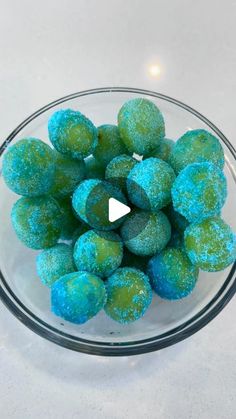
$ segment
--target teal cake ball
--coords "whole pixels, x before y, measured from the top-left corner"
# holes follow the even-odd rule
[[[126,204],[127,202],[125,197],[119,189],[107,182],[96,179],[90,179],[82,182],[80,184],[75,191],[73,195],[72,202],[73,207],[76,213],[80,218],[82,220],[88,224],[94,229],[106,231],[116,229],[123,222],[123,217],[114,222],[109,222],[109,199],[112,197]]]
[[[56,200],[51,197],[45,197],[35,197],[31,198],[25,197],[20,198],[13,206],[11,214],[12,225],[19,239],[27,246],[33,249],[38,249],[47,248],[55,245],[60,237],[61,232],[62,214],[59,206]]]
[[[32,197],[46,194],[50,189],[53,181],[55,168],[55,160],[53,150],[46,144],[39,139],[31,138],[25,138],[10,147],[4,155],[3,158],[2,174],[6,184],[11,190],[20,195]]]
[[[77,185],[78,185],[85,176],[85,165],[83,160],[76,160],[57,152],[58,151],[54,150],[55,159],[56,163],[52,186],[50,189],[49,193],[56,198],[63,198],[72,194]]]
[[[121,265],[121,267],[126,267],[135,268],[145,273],[146,271],[148,262],[150,258],[148,257],[143,256],[141,257],[132,253],[125,247],[124,246],[123,253],[123,257]]]
[[[167,244],[171,236],[171,227],[167,217],[163,212],[159,211],[156,213],[150,213],[145,211],[137,210],[138,211],[133,211],[123,224],[121,228],[121,237],[126,247],[134,254],[142,256],[148,256],[160,252]]]
[[[177,142],[176,142],[171,153],[169,161],[176,173],[178,173],[191,163],[195,163],[210,162],[222,169],[224,165],[224,154],[223,149],[218,139],[213,135],[205,130],[201,129],[187,131]]]
[[[118,156],[111,160],[109,164],[107,165],[105,173],[105,178],[106,180],[120,188],[122,191],[126,192],[126,184],[127,178],[132,168],[137,164],[137,160],[130,156],[124,154],[119,156]]]
[[[170,300],[176,300],[188,296],[195,287],[198,276],[198,268],[193,265],[183,250],[175,248],[167,248],[150,260],[148,267],[148,275],[151,281],[152,289],[162,298]]]
[[[58,199],[57,201],[60,207],[62,213],[61,232],[60,238],[63,240],[71,240],[74,233],[77,228],[80,228],[81,223],[75,215],[74,211],[73,211],[71,198],[69,197],[70,198]]]
[[[169,158],[175,144],[176,143],[172,140],[167,138],[163,138],[160,143],[158,147],[153,150],[148,156],[149,157],[153,157],[158,158],[167,162],[168,164],[169,162]]]
[[[195,163],[188,166],[184,169],[181,172],[177,177],[172,188],[172,197],[174,209],[184,216],[189,222],[196,222],[219,214],[225,202],[227,195],[227,186],[226,179],[223,173],[219,168],[212,164],[207,162],[202,163]]]
[[[231,229],[220,217],[216,216],[202,221],[200,222],[191,224],[186,230],[184,235],[185,241],[185,247],[189,258],[194,264],[204,271],[209,271],[211,272],[223,270],[236,260],[236,236]]]
[[[103,165],[91,155],[84,160],[85,164],[86,172],[86,178],[89,179],[104,179],[105,177],[105,169]]]
[[[127,149],[121,139],[119,132],[118,127],[114,125],[103,125],[98,128],[98,142],[93,153],[95,159],[101,163],[105,167],[114,157],[127,153]]]
[[[138,98],[127,101],[121,108],[118,115],[118,127],[123,141],[130,153],[136,153],[145,156],[159,145],[165,134],[165,129],[164,120],[161,112],[154,103],[146,99],[141,98]]]
[[[93,151],[97,144],[97,130],[91,121],[82,114],[80,112],[69,109],[62,109],[54,113],[49,120],[48,125],[49,138],[53,145],[57,151],[74,159],[82,159],[90,155]]]
[[[78,324],[83,324],[96,315],[105,305],[107,296],[105,286],[102,280],[95,275],[85,272],[73,272],[75,273],[70,273],[62,277],[53,283],[51,290],[51,309],[54,314],[70,322]]]
[[[53,283],[61,277],[67,274],[74,272],[76,269],[74,264],[73,255],[73,250],[72,246],[61,243],[47,249],[43,250],[37,257],[36,262],[36,266],[38,275],[41,280],[46,286],[51,287]]]
[[[104,308],[107,315],[116,321],[122,324],[127,324],[136,321],[142,317],[150,305],[152,298],[152,290],[147,276],[142,272],[136,269],[127,267],[118,269],[106,282],[107,298],[107,302]]]
[[[79,237],[75,244],[74,251],[74,259],[78,270],[90,272],[102,277],[106,277],[112,274],[121,264],[123,256],[123,246],[120,238],[118,234],[111,232],[103,232],[103,233],[90,230]]]
[[[176,229],[179,233],[183,233],[189,224],[188,220],[179,213],[180,212],[175,211],[172,204],[171,204],[166,207],[163,210],[167,216],[170,222],[174,229]]]
[[[129,198],[133,204],[140,208],[146,210],[157,211],[170,203],[171,199],[171,188],[175,179],[175,174],[172,168],[165,162],[156,158],[149,158],[136,164],[129,174],[127,180],[127,189]],[[148,199],[143,199],[145,194]],[[143,191],[143,194],[140,192]]]

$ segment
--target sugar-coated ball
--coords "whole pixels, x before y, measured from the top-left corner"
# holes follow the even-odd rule
[[[74,251],[74,259],[78,270],[90,272],[102,277],[106,277],[112,274],[121,264],[123,256],[123,246],[120,238],[118,234],[111,232],[98,232],[90,230],[79,237],[75,244]]]
[[[89,225],[85,223],[81,222],[77,228],[75,229],[71,238],[72,242],[72,246],[74,246],[76,242],[79,238],[82,235],[91,229]]]
[[[13,206],[11,214],[12,225],[19,239],[27,246],[33,249],[38,249],[47,248],[55,245],[60,237],[61,232],[62,214],[59,206],[56,200],[51,197],[33,197],[32,198],[24,197],[20,198]]]
[[[175,174],[172,168],[165,162],[156,158],[149,158],[136,164],[129,174],[127,180],[127,184],[128,196],[133,204],[142,209],[156,211],[164,207],[170,203],[171,199],[171,188],[175,179]],[[146,195],[147,199],[144,199],[144,194]],[[143,191],[143,194],[140,192]]]
[[[132,168],[137,164],[137,160],[130,156],[124,154],[116,157],[110,161],[106,168],[105,175],[105,179],[111,183],[119,187],[122,191],[126,192],[126,184],[127,178]]]
[[[84,323],[96,315],[105,305],[107,296],[105,286],[103,282],[99,277],[87,272],[73,272],[75,273],[70,273],[62,277],[53,283],[51,290],[51,308],[53,313],[62,318],[70,322],[78,324],[82,324]]]
[[[118,188],[107,182],[96,179],[83,180],[73,194],[72,203],[74,209],[76,213],[81,219],[92,227],[98,230],[112,230],[118,227],[123,222],[123,217],[114,222],[109,222],[109,199],[112,197],[126,204],[126,198]]]
[[[84,160],[85,164],[86,172],[86,178],[89,179],[104,179],[105,175],[105,169],[103,165],[91,155]]]
[[[207,162],[202,163],[195,163],[188,166],[180,172],[175,181],[172,188],[172,197],[174,209],[184,216],[189,222],[201,221],[202,220],[219,214],[225,202],[227,194],[227,186],[226,179],[222,171],[216,166]]]
[[[198,268],[193,265],[183,250],[176,248],[167,248],[150,260],[148,267],[148,275],[151,281],[152,289],[162,298],[170,300],[176,300],[185,297],[191,293],[195,286],[198,276]]]
[[[149,100],[141,98],[135,98],[124,103],[119,112],[118,117],[118,126],[122,139],[130,153],[136,153],[140,155],[146,155],[149,153],[159,145],[165,134],[165,129],[164,120],[162,114],[155,104]]]
[[[142,272],[136,269],[127,267],[118,269],[111,277],[109,277],[106,283],[107,297],[107,302],[104,308],[107,315],[119,323],[126,324],[136,321],[142,317],[150,305],[152,298],[152,290],[147,276]]]
[[[105,166],[115,157],[121,154],[127,153],[127,150],[120,136],[119,131],[117,126],[113,125],[103,125],[98,128],[98,143],[93,153],[94,157],[102,164]]]
[[[91,154],[97,144],[97,130],[91,121],[82,114],[80,112],[69,109],[62,109],[54,113],[49,120],[48,125],[49,138],[56,150],[61,153],[75,159],[83,159]]]
[[[61,229],[61,233],[60,238],[64,240],[70,240],[74,234],[75,230],[80,227],[81,223],[75,215],[74,211],[73,211],[71,198],[67,198],[59,199],[57,201],[60,207],[62,214]]]
[[[222,169],[224,165],[224,154],[223,149],[218,139],[213,135],[205,130],[201,129],[187,131],[177,142],[176,142],[171,153],[169,162],[177,174],[187,166],[192,163],[210,162]]]
[[[185,239],[185,247],[189,258],[194,264],[204,271],[218,271],[224,269],[236,260],[236,236],[228,225],[219,217],[213,217],[200,222],[191,224],[186,230],[184,235]]]
[[[173,140],[167,138],[163,138],[160,143],[158,147],[153,150],[148,156],[149,157],[155,157],[165,161],[168,163],[169,163],[169,158],[175,143]]]
[[[176,229],[179,233],[183,233],[189,224],[188,220],[179,213],[180,212],[175,211],[172,204],[171,204],[166,207],[163,210],[167,216],[170,222],[174,229]]]
[[[47,249],[43,250],[37,257],[36,262],[36,266],[38,275],[43,283],[49,287],[51,287],[54,282],[61,277],[67,274],[74,272],[76,270],[73,258],[73,250],[72,246],[61,243]]]
[[[130,252],[126,247],[124,247],[123,252],[123,257],[121,265],[121,267],[129,267],[138,269],[145,273],[146,271],[148,262],[150,258],[148,257],[135,255],[135,254]]]
[[[83,160],[77,160],[73,159],[54,150],[55,159],[56,163],[52,186],[50,189],[49,194],[57,198],[62,198],[71,195],[76,187],[81,181],[85,176],[85,165]]]
[[[3,157],[3,162],[2,171],[3,177],[7,185],[11,190],[20,195],[32,197],[46,194],[50,189],[53,181],[55,168],[55,160],[53,150],[46,144],[40,140],[35,138],[27,138],[20,140],[9,148]]]
[[[152,255],[162,250],[167,244],[171,236],[171,227],[167,217],[163,212],[159,211],[154,213],[138,210],[133,212],[125,221],[121,227],[121,236],[126,247],[133,253],[137,255],[144,256]]]

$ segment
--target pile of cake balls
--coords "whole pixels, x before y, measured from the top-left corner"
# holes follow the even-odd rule
[[[227,196],[227,183],[223,172],[224,156],[222,146],[216,137],[203,129],[186,131],[176,142],[165,137],[165,125],[163,115],[154,103],[144,98],[136,98],[125,102],[119,111],[117,125],[104,125],[97,127],[85,116],[78,111],[69,109],[57,110],[49,119],[48,130],[51,147],[37,138],[23,138],[7,149],[4,156],[2,173],[7,186],[22,197],[13,205],[11,216],[12,224],[18,238],[28,247],[41,250],[36,259],[37,272],[40,279],[51,291],[51,309],[54,314],[70,322],[81,324],[92,318],[103,309],[110,318],[122,324],[128,324],[141,318],[150,306],[154,292],[163,299],[176,300],[186,297],[193,291],[198,279],[199,269],[212,272],[222,270],[234,262],[236,255],[236,237],[229,226],[221,217],[221,211]],[[109,221],[104,203],[108,201],[110,196],[130,206],[132,210],[129,214],[113,222]]]

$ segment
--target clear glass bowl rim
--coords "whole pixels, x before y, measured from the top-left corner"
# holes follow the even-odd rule
[[[230,271],[221,288],[210,302],[194,316],[179,326],[161,335],[154,336],[148,339],[131,342],[104,342],[82,339],[60,331],[43,321],[32,313],[18,298],[9,287],[0,269],[0,297],[4,304],[13,314],[17,318],[30,329],[42,337],[63,347],[79,352],[96,355],[111,356],[124,356],[141,354],[162,349],[185,339],[195,333],[210,322],[213,318],[217,316],[220,312],[232,298],[236,291],[236,261]],[[105,93],[133,93],[158,98],[176,105],[194,115],[211,128],[224,143],[236,162],[236,151],[230,142],[216,126],[200,113],[187,105],[171,97],[155,92],[138,88],[120,87],[105,87],[82,91],[68,95],[49,103],[32,114],[16,127],[6,139],[0,147],[0,156],[19,132],[32,121],[51,108],[57,105],[76,98],[89,95]]]

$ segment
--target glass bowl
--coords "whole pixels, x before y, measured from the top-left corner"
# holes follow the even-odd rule
[[[155,295],[151,306],[142,319],[129,325],[121,325],[108,318],[104,312],[100,312],[97,316],[83,325],[75,325],[58,318],[50,312],[50,292],[48,288],[42,285],[36,274],[35,262],[36,252],[25,247],[17,238],[12,228],[10,220],[10,213],[12,205],[18,196],[7,189],[1,175],[0,180],[0,235],[1,241],[0,264],[0,297],[12,313],[22,322],[36,333],[57,344],[76,351],[98,355],[118,356],[139,354],[164,348],[188,337],[203,327],[218,314],[234,295],[236,288],[235,272],[236,263],[223,271],[215,273],[201,272],[197,285],[192,294],[185,299],[173,302],[160,299]],[[0,148],[1,157],[10,144],[14,144],[20,138],[30,136],[40,138],[47,142],[47,121],[51,114],[58,109],[70,107],[79,110],[90,118],[97,125],[108,123],[116,123],[116,117],[119,109],[126,100],[138,97],[145,97],[153,101],[160,108],[164,115],[166,123],[166,137],[176,139],[189,129],[204,128],[215,134],[219,139],[224,149],[226,161],[225,172],[228,182],[228,199],[223,211],[223,217],[236,231],[236,197],[235,188],[236,176],[235,151],[233,147],[221,132],[208,120],[196,111],[181,102],[158,93],[139,89],[127,88],[102,88],[76,93],[62,98],[51,103],[34,113],[19,125],[9,136]]]

